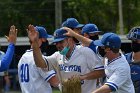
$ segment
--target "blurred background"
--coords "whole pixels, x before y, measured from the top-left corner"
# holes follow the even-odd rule
[[[93,23],[97,25],[99,29],[99,30],[103,32],[102,34],[106,32],[114,32],[120,35],[120,36],[122,40],[122,45],[121,49],[126,53],[131,51],[130,47],[130,42],[131,41],[127,40],[126,35],[131,28],[135,26],[138,26],[140,23],[139,18],[140,20],[140,0],[0,0],[0,41],[1,51],[5,52],[7,48],[8,43],[4,37],[4,35],[7,35],[9,31],[9,27],[14,24],[18,29],[18,36],[16,49],[12,64],[11,64],[10,68],[3,77],[1,76],[3,79],[1,83],[0,84],[6,92],[4,93],[17,93],[15,92],[20,93],[20,87],[18,82],[17,73],[17,65],[20,58],[25,51],[26,50],[30,48],[30,47],[27,36],[26,29],[29,24],[37,25],[45,27],[49,34],[53,34],[54,30],[60,27],[63,21],[70,17],[74,17],[75,18],[82,24]],[[50,55],[52,54],[56,51],[56,47],[53,45],[49,45],[47,49],[43,51],[49,53],[46,55]],[[59,93],[56,88],[54,93]],[[52,38],[48,41],[50,42],[54,39]]]

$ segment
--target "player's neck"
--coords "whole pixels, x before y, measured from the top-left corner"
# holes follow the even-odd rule
[[[66,56],[69,60],[70,58],[71,57],[75,47],[74,45],[72,46],[71,46],[69,51]]]
[[[108,56],[108,60],[111,61],[116,58],[120,56],[120,53],[113,53],[109,58]]]
[[[134,61],[140,61],[140,51],[135,53],[133,51],[133,57]]]

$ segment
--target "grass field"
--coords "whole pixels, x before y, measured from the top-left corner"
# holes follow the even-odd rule
[[[53,93],[61,93],[59,90],[55,89],[53,89]]]
[[[60,91],[56,90],[54,90],[53,93],[62,93]]]

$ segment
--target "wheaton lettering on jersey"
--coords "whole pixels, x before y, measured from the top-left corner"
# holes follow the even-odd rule
[[[74,65],[66,66],[63,64],[58,65],[60,66],[61,71],[76,71],[81,73],[81,66]]]

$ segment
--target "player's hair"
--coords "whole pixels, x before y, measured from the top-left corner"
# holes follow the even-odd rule
[[[110,48],[113,52],[114,53],[119,53],[119,48]]]
[[[117,48],[111,48],[109,46],[105,46],[105,48],[110,48],[110,50],[114,52],[112,53],[119,53],[119,50],[121,49]]]

